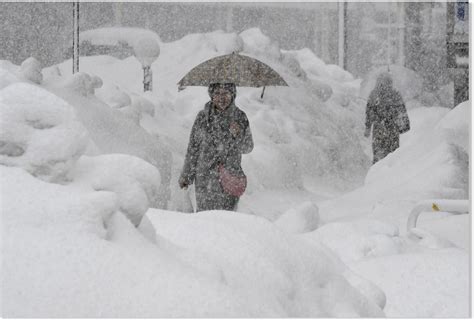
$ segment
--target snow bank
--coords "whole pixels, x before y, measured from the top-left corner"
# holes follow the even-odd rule
[[[239,34],[243,41],[243,50],[246,52],[256,56],[264,56],[270,59],[279,60],[282,56],[279,45],[261,32],[260,28],[252,28],[244,31]]]
[[[407,188],[399,189],[396,193],[399,198],[421,199],[426,198],[468,198],[468,181],[469,151],[467,142],[469,129],[469,103],[465,102],[453,109],[431,129],[413,136],[395,152],[389,155],[382,161],[374,165],[369,172],[366,179],[366,184],[370,186],[384,181],[385,188],[390,187],[394,188],[403,185]],[[386,181],[389,176],[391,181]],[[396,196],[391,192],[391,197]]]
[[[39,61],[33,57],[30,57],[23,61],[21,65],[20,72],[24,78],[32,82],[37,84],[41,84],[42,80],[43,80],[42,69],[41,65]]]
[[[316,229],[318,226],[319,221],[318,208],[314,203],[310,202],[306,202],[295,208],[292,208],[281,215],[274,223],[278,226],[290,233],[300,233],[309,232]]]
[[[91,93],[90,89],[94,82],[87,82],[77,81],[77,78],[85,80],[99,78],[96,76],[91,77],[84,73],[85,76],[75,75],[71,77],[65,77],[61,81],[50,84],[48,89],[70,103],[74,108],[78,118],[87,130],[90,137],[101,153],[106,154],[112,153],[114,154],[118,153],[130,155],[138,157],[153,165],[158,169],[161,176],[160,180],[160,184],[159,196],[151,206],[156,207],[165,208],[169,199],[170,191],[171,161],[171,154],[168,148],[165,144],[159,137],[151,135],[132,120],[129,116],[111,108]]]
[[[271,317],[333,317],[383,316],[381,309],[348,283],[343,276],[344,266],[324,249],[290,237],[262,218],[229,212],[209,212],[191,216],[174,212],[151,210],[148,214],[155,228],[159,228],[157,236],[150,239],[153,226],[144,227],[138,230],[124,217],[121,199],[127,198],[116,186],[131,182],[119,178],[130,175],[142,180],[143,186],[152,186],[151,168],[143,167],[145,162],[123,155],[105,155],[98,157],[82,157],[78,164],[73,183],[68,185],[49,184],[36,179],[20,169],[0,166],[2,181],[10,188],[2,190],[4,234],[3,275],[7,277],[2,280],[3,314],[9,317]],[[126,161],[132,166],[124,168],[122,161]],[[135,197],[133,185],[128,195]],[[124,173],[117,174],[118,169],[125,169]]]
[[[95,94],[95,89],[102,87],[103,83],[99,77],[95,76],[82,72],[79,72],[74,74],[70,77],[65,80],[63,86],[68,89],[76,92],[83,96],[91,96]]]
[[[74,170],[74,180],[75,184],[84,184],[89,185],[93,190],[114,192],[117,196],[119,204],[119,210],[127,216],[135,226],[139,225],[144,215],[150,206],[155,206],[159,203],[160,175],[156,167],[138,158],[127,155],[115,154],[117,155],[101,155],[93,157],[81,157]]]
[[[268,221],[259,217],[223,211],[211,211],[190,215],[154,210],[148,214],[159,234],[181,247],[200,254],[221,269],[225,283],[232,288],[236,288],[249,300],[269,309],[281,317],[319,317],[382,316],[381,311],[374,303],[361,296],[341,275],[345,268],[341,263],[323,248],[315,244],[310,245],[281,231]],[[262,316],[271,316],[263,312]]]
[[[41,88],[24,83],[15,83],[5,88],[0,91],[0,163],[9,166],[21,167],[40,179],[53,182],[63,182],[68,180],[70,172],[77,160],[85,150],[88,143],[88,138],[86,130],[77,119],[72,107],[63,100]]]
[[[321,242],[337,253],[342,260],[355,272],[370,280],[384,291],[386,296],[386,312],[388,317],[465,317],[469,315],[469,284],[468,254],[464,249],[469,247],[469,215],[451,215],[447,213],[431,213],[420,216],[418,233],[422,240],[413,240],[405,234],[408,215],[418,201],[426,199],[468,199],[469,156],[468,139],[470,105],[466,102],[452,110],[438,107],[410,109],[409,113],[412,129],[401,137],[401,147],[371,167],[367,175],[365,186],[339,197],[318,204],[323,225],[315,231],[302,235],[309,241]]]
[[[19,76],[18,78],[17,74],[19,67],[13,64],[9,61],[4,60],[0,60],[0,89],[2,89],[7,86],[13,83],[18,82],[20,81]]]
[[[3,314],[10,317],[181,317],[202,317],[239,315],[244,316],[255,315],[260,308],[236,294],[223,284],[197,271],[170,252],[161,249],[141,235],[125,217],[117,211],[114,193],[102,191],[88,193],[73,187],[49,184],[36,180],[19,169],[0,167],[2,182],[10,187],[2,191],[3,203],[2,220],[5,232],[2,236],[4,246],[3,259],[3,278],[2,282]]]
[[[327,223],[311,233],[304,234],[304,238],[310,241],[323,243],[336,253],[346,263],[351,263],[369,258],[390,255],[395,255],[401,252],[403,248],[403,242],[400,238],[398,228],[394,225],[377,220],[369,219],[359,219],[347,221]]]
[[[385,219],[390,219],[405,231],[406,219],[412,208],[418,201],[426,199],[464,199],[468,198],[469,151],[467,141],[469,110],[469,103],[463,103],[452,110],[443,108],[425,108],[409,110],[412,129],[401,137],[401,147],[371,167],[366,177],[364,186],[333,200],[318,204],[323,221],[338,219],[342,217],[359,217],[365,215],[381,216]]]
[[[385,310],[387,317],[392,317],[410,318],[414,316],[426,318],[466,318],[470,316],[469,261],[469,254],[461,249],[450,249],[410,253],[394,256],[382,257],[360,262],[351,266],[355,272],[371,280],[385,291],[386,299],[386,305]]]
[[[363,136],[363,113],[356,105],[353,96],[346,93],[358,92],[358,83],[350,76],[340,76],[342,72],[321,62],[318,70],[322,74],[316,79],[308,79],[303,75],[312,73],[311,69],[317,58],[311,53],[305,61],[302,54],[283,51],[258,29],[251,29],[239,34],[217,31],[204,34],[192,34],[172,43],[160,43],[160,57],[151,65],[154,76],[152,93],[143,94],[141,65],[133,58],[121,60],[105,57],[84,57],[81,62],[81,71],[100,77],[105,84],[95,92],[107,104],[113,105],[120,95],[113,88],[118,87],[132,99],[132,107],[124,106],[133,122],[137,122],[151,134],[158,137],[173,153],[171,184],[176,184],[181,167],[192,124],[196,115],[209,99],[206,88],[200,87],[190,87],[178,92],[176,83],[190,70],[207,59],[237,51],[257,58],[268,64],[283,76],[291,87],[270,87],[266,89],[264,99],[260,99],[261,89],[238,87],[237,105],[245,111],[249,119],[255,143],[255,149],[248,155],[243,155],[243,167],[249,178],[248,193],[258,193],[269,190],[303,189],[307,186],[329,186],[336,190],[344,190],[361,184],[370,163],[358,138]],[[136,109],[142,110],[144,105],[136,97],[147,98],[147,110],[155,109],[155,117],[141,111],[138,116]],[[70,66],[69,62],[59,65],[62,75],[70,73]],[[274,57],[258,48],[273,48]],[[340,77],[347,81],[341,84]],[[122,149],[108,152],[123,152]]]

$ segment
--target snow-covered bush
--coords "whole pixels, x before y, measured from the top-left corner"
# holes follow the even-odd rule
[[[23,61],[21,65],[20,72],[23,78],[33,82],[33,83],[40,84],[42,83],[43,79],[41,63],[36,59],[34,57],[30,57]]]
[[[155,205],[158,201],[159,191],[161,180],[158,170],[152,165],[136,157],[119,154],[110,154],[91,157],[82,156],[78,162],[74,171],[74,179],[76,183],[90,184],[91,188],[97,191],[109,191],[114,192],[117,196],[120,211],[126,215],[135,226],[139,225],[145,213],[151,205]]]
[[[131,105],[132,101],[129,95],[122,90],[117,86],[109,83],[106,84],[96,91],[96,96],[105,102],[110,106],[117,109]]]
[[[155,107],[153,103],[151,101],[144,97],[137,94],[132,94],[130,95],[131,101],[131,105],[137,110],[141,112],[139,113],[144,113],[150,115],[152,118],[155,114]]]
[[[102,79],[96,76],[92,76],[83,72],[79,72],[74,74],[65,80],[64,87],[71,89],[75,91],[84,96],[94,95],[96,89],[102,87],[103,84]]]
[[[33,175],[46,181],[57,182],[63,182],[69,179],[70,172],[77,160],[85,150],[88,143],[87,131],[77,119],[72,107],[63,100],[39,87],[24,83],[15,83],[5,88],[0,91],[0,163],[9,166],[21,167]]]

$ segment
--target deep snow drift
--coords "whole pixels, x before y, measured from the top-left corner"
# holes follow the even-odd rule
[[[189,35],[173,43],[160,43],[160,57],[152,64],[154,92],[143,93],[141,64],[133,57],[120,60],[107,56],[81,57],[81,74],[70,75],[71,61],[44,69],[40,78],[36,61],[30,60],[21,67],[0,60],[0,167],[2,175],[3,311],[9,317],[351,317],[363,316],[418,317],[463,317],[469,314],[469,216],[438,213],[420,217],[419,226],[426,231],[426,239],[411,239],[404,231],[407,215],[416,202],[427,198],[468,198],[469,139],[469,104],[465,103],[452,110],[434,107],[409,109],[412,130],[401,137],[402,148],[370,168],[370,142],[363,137],[364,106],[359,93],[360,81],[339,67],[325,64],[308,49],[285,51],[255,28],[237,35],[220,32]],[[190,211],[192,191],[178,191],[177,183],[192,122],[209,97],[205,88],[189,87],[178,93],[176,84],[187,71],[204,60],[236,50],[269,64],[284,77],[291,87],[267,88],[263,100],[257,88],[239,88],[237,103],[249,117],[256,147],[252,153],[243,157],[243,167],[249,177],[249,188],[239,204],[239,214],[216,211],[190,215],[151,207]]]

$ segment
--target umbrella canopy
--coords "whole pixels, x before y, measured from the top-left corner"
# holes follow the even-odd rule
[[[275,71],[271,67],[256,59],[235,53],[225,55],[213,58],[202,63],[195,67],[186,75],[178,83],[180,87],[193,86],[208,86],[213,83],[233,83],[237,86],[250,87],[279,86],[288,86],[284,79]]]

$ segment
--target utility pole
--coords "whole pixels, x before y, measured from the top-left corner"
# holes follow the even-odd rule
[[[121,26],[122,24],[122,19],[123,13],[122,15],[123,9],[122,10],[123,3],[121,2],[117,2],[115,3],[114,4],[115,25],[117,26]]]
[[[74,3],[73,1],[73,54],[72,58],[73,66],[73,74],[79,72],[79,1],[75,1]]]
[[[392,45],[391,32],[392,27],[391,10],[391,2],[388,2],[388,17],[387,36],[387,66],[389,72],[390,70]]]
[[[405,52],[404,48],[405,38],[405,17],[404,15],[405,11],[404,4],[403,2],[399,2],[397,3],[398,9],[398,65],[403,66],[405,65]]]
[[[346,63],[347,39],[347,2],[345,1],[343,2],[338,2],[338,60],[338,64],[342,69],[347,69]]]

